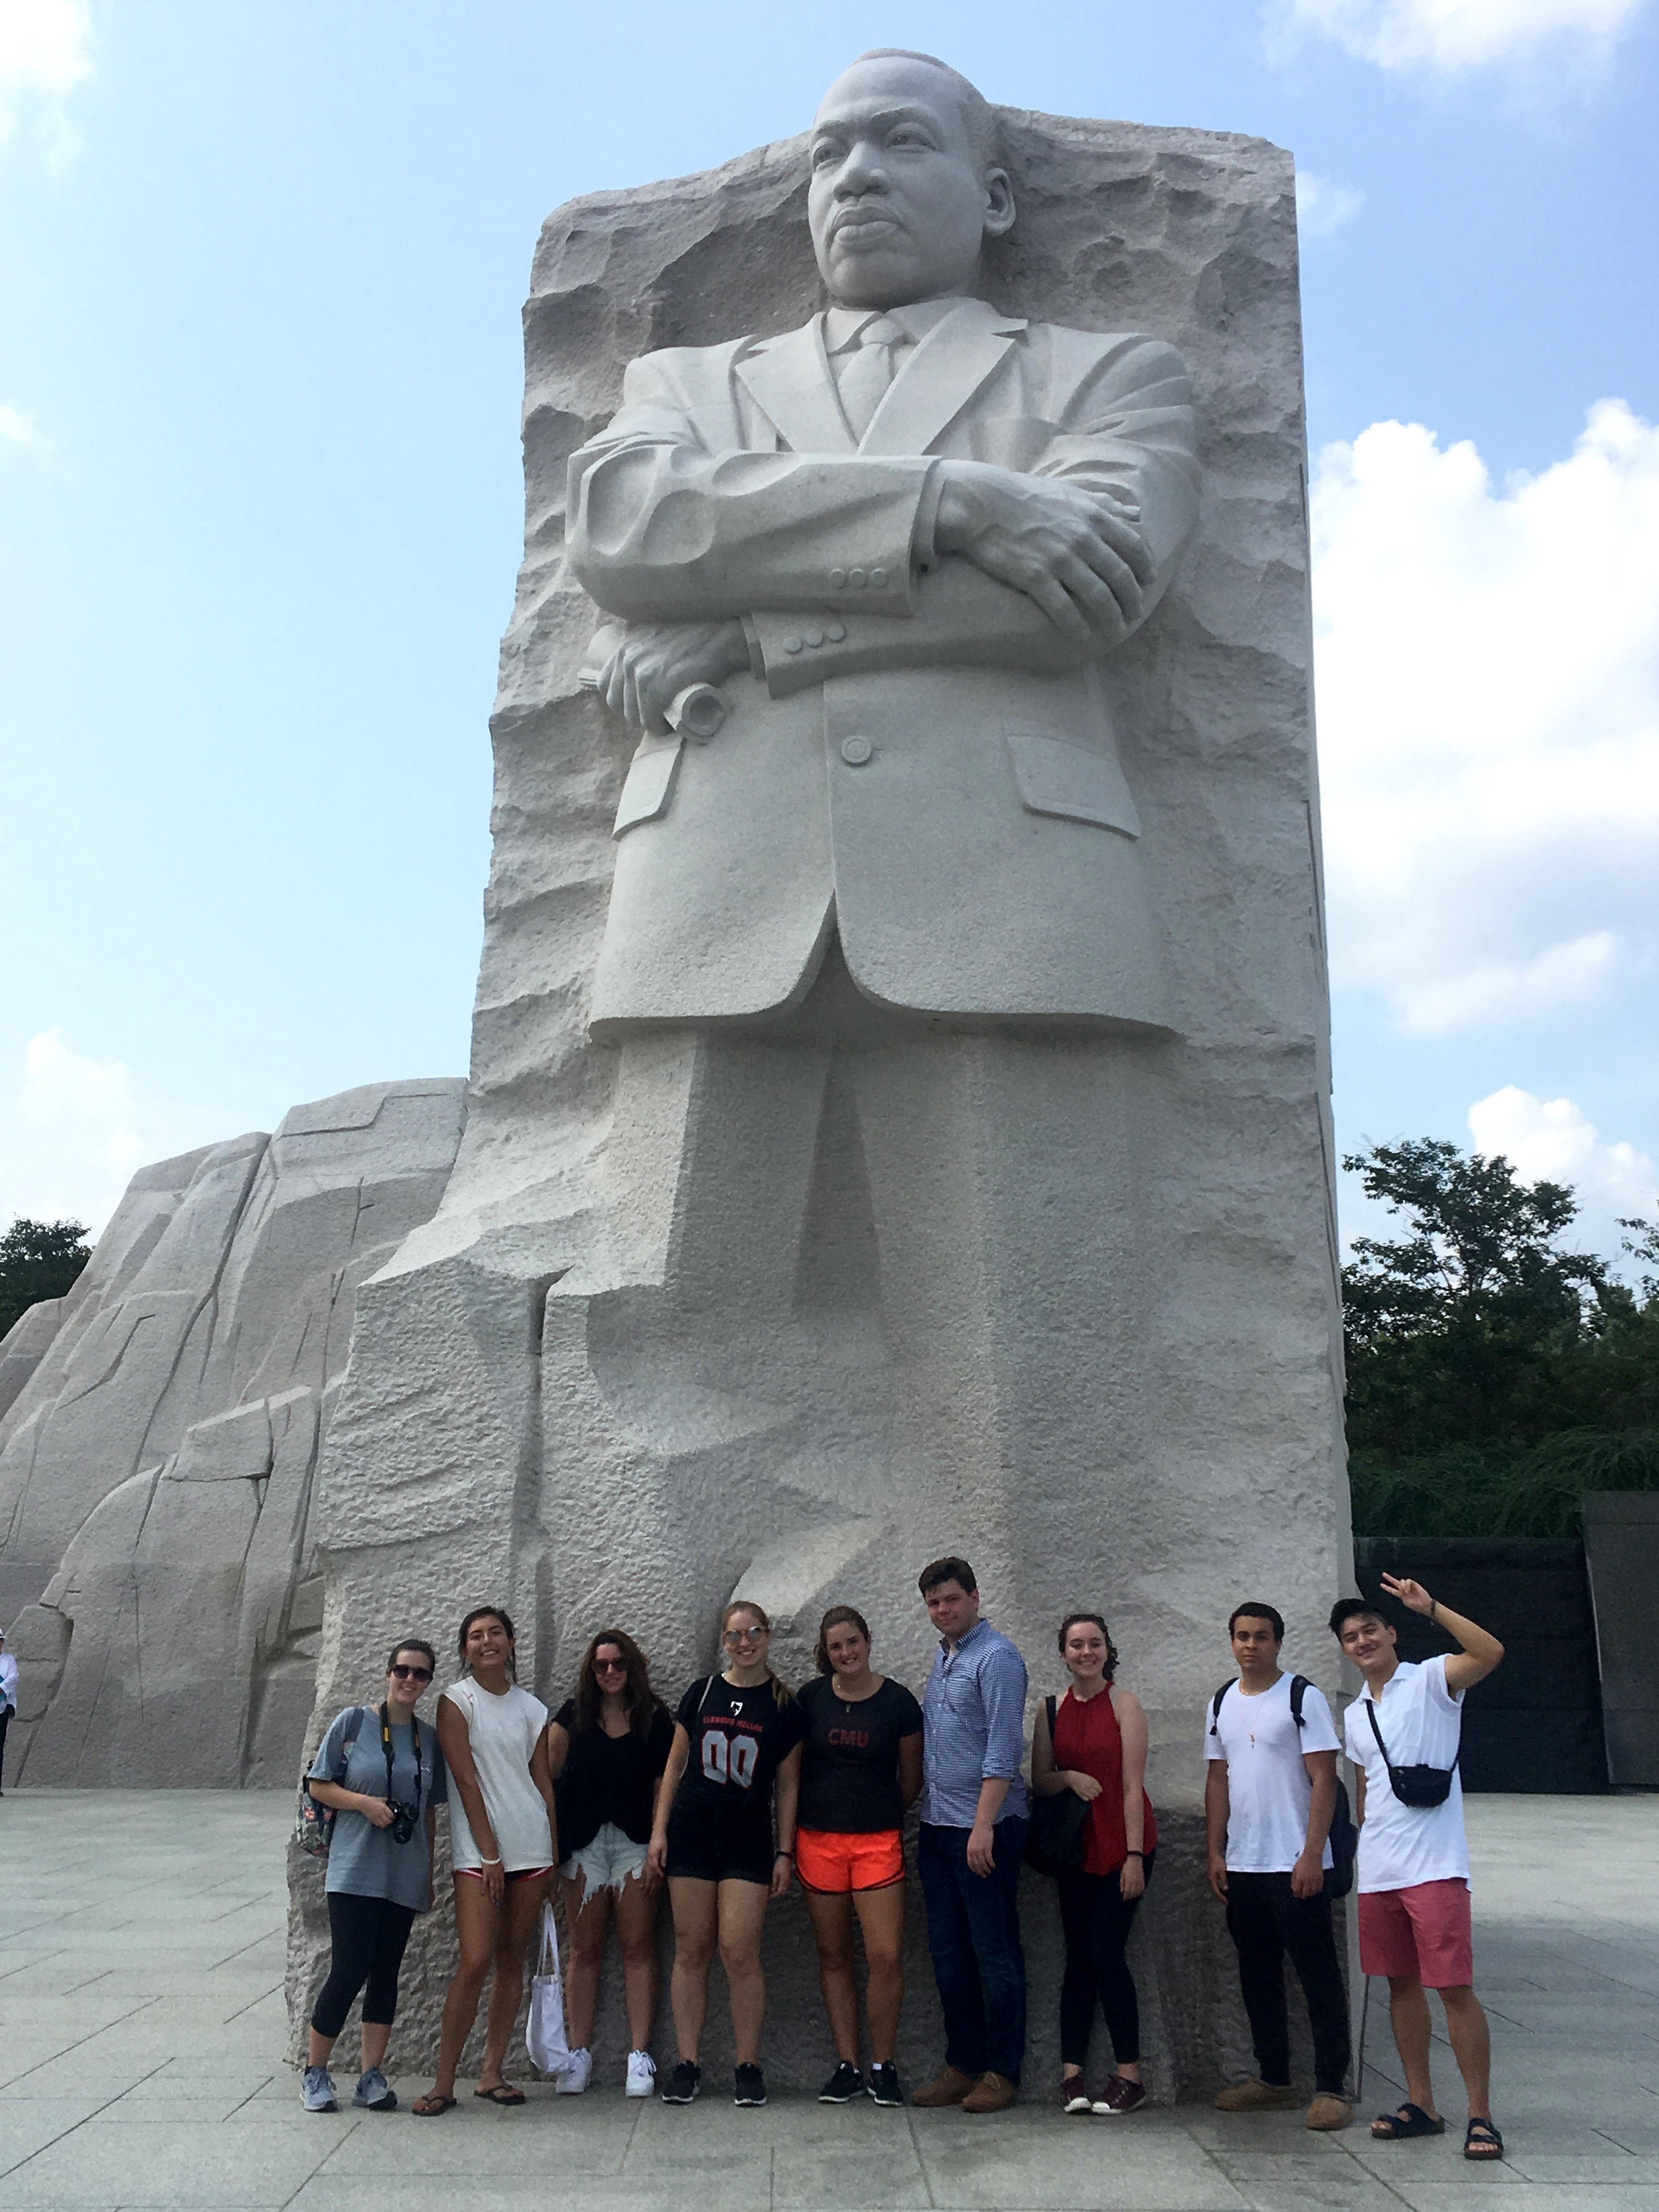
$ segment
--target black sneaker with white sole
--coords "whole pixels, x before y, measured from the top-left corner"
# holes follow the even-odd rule
[[[863,2096],[866,2086],[863,2075],[857,2067],[848,2061],[840,2061],[834,2073],[818,2094],[818,2101],[828,2105],[846,2105]]]
[[[739,2064],[735,2070],[734,2090],[734,2104],[740,2107],[760,2107],[767,2104],[767,2094],[762,2070],[757,2064]]]
[[[681,2060],[676,2064],[659,2093],[662,2101],[678,2105],[690,2105],[700,2093],[701,2068],[695,2063]]]
[[[902,2107],[904,2101],[895,2063],[872,2063],[866,2083],[867,2094],[877,2105],[885,2107]]]

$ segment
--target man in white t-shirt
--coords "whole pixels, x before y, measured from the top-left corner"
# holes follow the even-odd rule
[[[1481,2162],[1502,2159],[1503,2141],[1492,2120],[1489,2097],[1490,2037],[1486,2016],[1474,1993],[1468,1863],[1458,1775],[1462,1694],[1500,1664],[1504,1650],[1496,1637],[1437,1601],[1414,1580],[1382,1576],[1382,1591],[1437,1623],[1462,1648],[1419,1663],[1400,1661],[1395,1631],[1366,1599],[1344,1599],[1333,1608],[1329,1626],[1365,1680],[1346,1717],[1346,1749],[1357,1778],[1358,1931],[1362,1970],[1389,1978],[1392,2027],[1406,2076],[1406,2101],[1372,2124],[1373,2136],[1391,2140],[1444,2133],[1431,2081],[1429,1987],[1441,1994],[1449,2039],[1469,2099],[1464,2156]]]
[[[1353,2118],[1345,2091],[1351,2051],[1347,2001],[1337,1953],[1325,1875],[1333,1864],[1328,1836],[1336,1802],[1339,1740],[1327,1699],[1313,1683],[1304,1681],[1299,1702],[1279,1664],[1285,1622],[1274,1607],[1250,1601],[1234,1609],[1228,1630],[1240,1677],[1207,1710],[1206,1806],[1210,1884],[1225,1904],[1258,2069],[1257,2078],[1224,2088],[1216,2106],[1228,2112],[1279,2109],[1293,2104],[1283,1961],[1288,1953],[1307,2000],[1316,2061],[1316,2093],[1304,2124],[1314,2130],[1339,2130]]]

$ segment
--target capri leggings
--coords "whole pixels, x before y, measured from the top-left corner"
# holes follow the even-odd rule
[[[332,1945],[331,1971],[314,2006],[311,2024],[320,2036],[337,2038],[359,1990],[365,1990],[362,2017],[365,2024],[391,2026],[395,2017],[399,1970],[415,1916],[414,1909],[379,1898],[331,1892],[327,1897]]]

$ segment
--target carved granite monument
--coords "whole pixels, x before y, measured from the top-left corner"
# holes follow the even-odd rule
[[[773,1610],[779,1664],[802,1674],[821,1607],[852,1600],[872,1619],[878,1667],[920,1686],[932,1652],[915,1570],[947,1548],[975,1562],[988,1610],[1049,1687],[1061,1612],[1102,1606],[1152,1719],[1162,1863],[1138,1938],[1154,2087],[1201,2089],[1228,2040],[1200,1869],[1198,1722],[1238,1595],[1269,1595],[1287,1616],[1298,1665],[1322,1667],[1345,1533],[1291,164],[1258,140],[993,111],[941,64],[887,53],[860,61],[830,91],[811,134],[696,178],[574,202],[545,226],[526,315],[526,550],[495,716],[495,836],[466,1135],[441,1206],[364,1290],[314,1503],[328,1584],[314,1725],[372,1680],[378,1647],[490,1598],[515,1611],[522,1676],[562,1697],[586,1637],[612,1620],[635,1631],[670,1692],[712,1659],[717,1607],[738,1589]],[[808,1942],[787,1911],[773,1915],[769,2064],[805,2078],[822,2055]],[[415,1950],[399,2049],[412,2063],[445,1970],[430,1931]],[[290,1998],[303,2007],[316,1955],[315,1871],[299,1869]],[[1052,2030],[1046,1899],[1032,1905],[1034,2069]],[[927,1972],[913,1974],[908,2031],[933,2054]]]

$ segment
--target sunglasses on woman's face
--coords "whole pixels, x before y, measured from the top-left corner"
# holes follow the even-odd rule
[[[757,1629],[728,1631],[722,1640],[729,1648],[741,1644],[759,1644],[766,1632]]]
[[[599,1658],[594,1661],[594,1672],[602,1674],[618,1673],[626,1674],[628,1663],[622,1658]]]
[[[398,1681],[412,1680],[422,1684],[428,1684],[432,1678],[431,1671],[422,1667],[414,1667],[404,1664],[395,1664],[388,1671]]]

